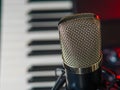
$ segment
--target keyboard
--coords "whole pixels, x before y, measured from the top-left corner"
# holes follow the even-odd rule
[[[59,73],[58,71],[58,75],[55,75],[55,70],[58,68],[63,68],[62,65],[62,61],[60,44],[59,39],[59,34],[58,30],[57,25],[61,17],[62,17],[73,14],[74,12],[74,5],[72,0],[2,0],[1,25],[1,51],[0,76],[0,90],[51,90],[51,89],[55,83],[55,82],[58,77]]]

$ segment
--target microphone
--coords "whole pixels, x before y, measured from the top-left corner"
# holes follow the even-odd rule
[[[101,46],[101,36],[100,25],[100,21],[98,16],[92,13],[82,13],[80,14],[72,15],[61,19],[58,25],[60,42],[61,43],[62,53],[63,62],[65,69],[66,84],[67,90],[97,90],[100,88],[101,82],[101,63],[102,59]]]

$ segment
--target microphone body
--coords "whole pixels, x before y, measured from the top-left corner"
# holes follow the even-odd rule
[[[101,39],[100,24],[99,17],[92,13],[80,13],[82,14],[78,14],[66,17],[61,19],[58,26],[59,32],[60,40],[62,51],[62,56],[64,64],[66,77],[66,84],[67,90],[96,90],[100,87],[101,83],[101,62],[102,58],[101,49]]]
[[[66,69],[66,76],[67,86],[67,90],[99,90],[101,87],[101,68],[100,68],[94,72],[89,73],[81,75],[80,74],[76,74],[72,72],[70,71],[72,70]]]

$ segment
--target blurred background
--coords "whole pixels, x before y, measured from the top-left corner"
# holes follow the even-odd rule
[[[105,66],[115,72],[119,77],[120,73],[119,69],[120,65],[120,39],[120,1],[118,0],[62,0],[0,0],[0,89],[3,90],[50,90],[53,86],[58,76],[55,75],[55,69],[58,68],[62,68],[62,63],[61,50],[60,46],[58,30],[57,26],[60,19],[62,17],[76,13],[80,13],[87,12],[94,13],[100,16],[101,20],[102,43],[102,49],[104,56],[104,62],[103,60]],[[60,73],[58,70],[57,74],[59,75]]]

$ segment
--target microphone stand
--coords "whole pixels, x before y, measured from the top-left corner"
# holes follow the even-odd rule
[[[51,90],[60,90],[64,87],[63,86],[66,82],[66,78],[64,74],[65,74],[65,71],[62,69],[60,69],[62,73],[58,78],[56,81],[55,85],[53,86]],[[70,89],[67,89],[67,86],[65,84],[65,89],[63,90],[68,90]],[[96,90],[101,90],[99,89],[98,89]]]
[[[62,87],[63,89],[63,85],[66,84],[65,70],[63,69],[59,69],[62,73],[61,74],[56,81],[55,85],[53,86],[51,90],[61,90],[62,89],[63,90]],[[107,84],[103,83],[106,81],[103,80],[101,87],[96,90],[112,90],[110,89],[113,85],[114,87],[114,85],[117,80],[114,78],[115,79],[114,82],[107,87],[105,85]],[[106,70],[106,73],[111,74],[107,71],[109,70],[107,70],[103,68],[101,68],[103,69],[101,70],[105,72]],[[66,88],[68,87],[67,86],[65,85],[65,89],[64,90],[70,90]],[[120,90],[120,87],[117,87],[119,88],[114,90]],[[112,76],[115,77],[115,75]],[[57,74],[56,73],[56,75],[57,75]],[[107,75],[108,74],[106,74],[106,75]]]
[[[65,83],[66,81],[65,75],[64,77],[65,72],[66,71],[62,70],[61,69],[62,73],[58,78],[55,84],[51,90],[60,90]]]

